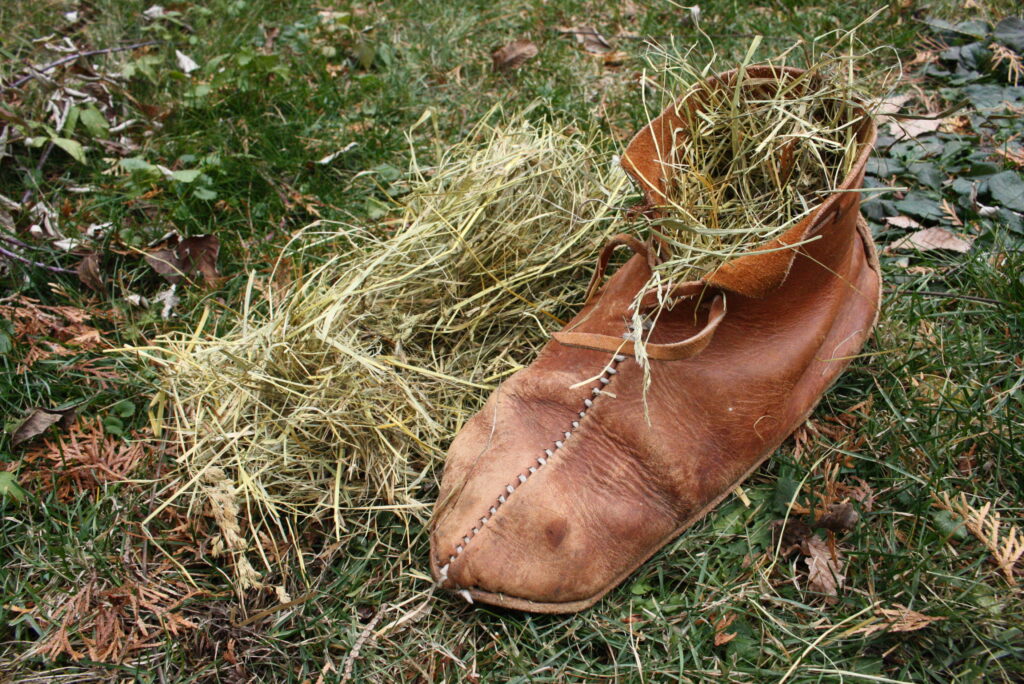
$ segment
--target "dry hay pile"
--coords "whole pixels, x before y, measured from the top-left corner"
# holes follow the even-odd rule
[[[244,552],[264,552],[261,535],[280,541],[297,539],[295,525],[326,520],[340,537],[367,510],[391,509],[426,517],[427,505],[417,500],[417,491],[438,463],[450,438],[500,380],[523,365],[580,300],[595,253],[616,228],[615,216],[629,185],[622,170],[594,156],[594,141],[518,122],[498,128],[482,126],[429,171],[421,173],[393,237],[381,237],[346,226],[301,236],[308,244],[334,240],[340,255],[294,285],[281,301],[258,300],[254,275],[237,328],[222,336],[195,334],[166,338],[145,353],[165,367],[165,389],[181,451],[179,479],[172,495],[213,516],[221,532],[214,548],[235,554],[236,581],[242,587],[258,585],[258,574]]]

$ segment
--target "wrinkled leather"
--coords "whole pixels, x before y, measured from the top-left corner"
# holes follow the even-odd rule
[[[859,213],[858,192],[836,192],[811,215],[768,247],[740,256],[701,279],[698,293],[659,316],[648,341],[665,345],[699,334],[706,326],[711,296],[724,292],[727,311],[706,347],[687,359],[649,362],[651,383],[644,397],[644,370],[632,356],[616,362],[612,353],[549,341],[532,365],[514,374],[493,392],[483,409],[464,426],[450,446],[431,534],[431,569],[439,584],[486,603],[540,612],[567,612],[588,607],[730,492],[802,422],[866,340],[878,314],[880,282],[874,246]],[[564,330],[622,338],[629,320],[629,307],[651,273],[649,260],[638,253],[617,270]],[[672,107],[637,134],[627,149],[622,164],[642,188],[649,204],[657,208],[666,171],[656,152],[670,148],[675,111]],[[875,126],[867,120],[860,132],[861,152],[841,189],[859,189]]]

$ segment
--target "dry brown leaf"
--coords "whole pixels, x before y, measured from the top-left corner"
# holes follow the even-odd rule
[[[887,224],[898,228],[909,229],[917,229],[922,228],[922,225],[914,219],[910,217],[900,215],[902,216],[897,216],[887,217],[884,219]]]
[[[518,68],[526,61],[538,55],[538,49],[534,43],[527,39],[518,39],[492,52],[492,62],[494,71],[510,71]]]
[[[943,123],[943,119],[903,119],[890,121],[888,125],[890,133],[894,136],[897,141],[905,139],[915,138],[925,133],[937,131]]]
[[[627,53],[620,51],[614,51],[603,54],[603,61],[605,66],[620,66],[625,63],[629,56]]]
[[[875,614],[879,621],[854,630],[849,634],[862,634],[866,636],[881,632],[910,632],[922,629],[937,621],[945,620],[945,617],[929,616],[902,606],[895,609],[880,608],[875,610]]]
[[[149,251],[144,254],[144,260],[160,275],[170,282],[176,283],[180,281],[183,274],[180,270],[178,260],[174,248],[168,247],[159,247]]]
[[[838,534],[847,532],[853,529],[860,520],[860,516],[856,509],[848,502],[840,502],[832,504],[830,508],[829,513],[818,520],[817,525]]]
[[[878,101],[875,107],[876,114],[880,122],[891,121],[890,115],[898,113],[908,101],[912,100],[913,96],[909,94],[896,94]]]
[[[92,253],[85,256],[77,266],[76,270],[79,280],[85,285],[97,293],[103,294],[106,290],[99,267],[99,255]]]
[[[897,251],[913,251],[946,250],[961,253],[965,253],[970,250],[974,239],[972,236],[957,235],[945,228],[934,227],[921,230],[904,237],[888,245],[883,252],[887,254]]]
[[[735,621],[736,617],[735,613],[730,613],[717,620],[714,624],[714,646],[720,646],[726,644],[733,640],[738,634],[734,632],[727,632],[728,627]]]
[[[583,48],[586,52],[597,55],[603,55],[613,51],[613,47],[601,33],[591,26],[583,25],[568,29],[564,29],[565,32],[571,33],[575,36],[576,40]]]
[[[201,275],[207,285],[214,285],[220,278],[217,263],[220,248],[219,239],[213,235],[201,235],[184,239],[178,246],[177,251],[180,262],[186,274],[191,275],[197,274]]]
[[[827,543],[816,534],[805,539],[800,550],[806,556],[805,560],[808,570],[808,588],[813,591],[829,597],[834,597],[838,595],[838,590],[844,586],[846,576],[842,574],[842,559],[837,549],[834,554]]]
[[[74,421],[76,409],[72,408],[57,410],[33,408],[28,417],[12,432],[11,444],[12,448],[41,434],[54,424],[59,423],[62,429],[67,429]]]
[[[172,284],[178,284],[183,277],[201,275],[207,285],[214,285],[219,281],[220,275],[216,265],[220,246],[218,237],[211,235],[201,235],[180,240],[174,234],[165,243],[150,250],[144,254],[145,261],[159,274]]]

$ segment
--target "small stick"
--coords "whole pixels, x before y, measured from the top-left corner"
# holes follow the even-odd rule
[[[29,265],[47,270],[55,273],[76,274],[76,271],[60,267],[47,265],[39,262],[34,261],[10,251],[0,246],[0,254],[9,258]]]
[[[148,41],[146,42],[125,46],[107,48],[85,51],[73,54],[41,67],[28,66],[29,70],[35,72],[27,75],[7,86],[4,86],[3,90],[14,89],[19,87],[35,77],[35,73],[44,73],[64,64],[81,58],[130,50],[157,44],[159,41]]]

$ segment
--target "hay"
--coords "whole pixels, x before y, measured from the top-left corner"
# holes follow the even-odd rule
[[[164,505],[179,497],[216,518],[222,544],[244,560],[246,551],[265,551],[261,539],[296,540],[295,527],[324,520],[340,538],[369,511],[385,509],[426,517],[418,491],[433,473],[452,435],[477,409],[499,380],[522,366],[581,300],[596,251],[618,229],[613,218],[629,184],[622,171],[593,154],[596,142],[518,121],[502,127],[482,126],[431,169],[413,168],[418,179],[394,236],[382,238],[346,225],[328,230],[320,223],[298,240],[306,245],[335,241],[339,255],[293,286],[280,302],[259,299],[254,275],[237,327],[224,335],[172,335],[144,353],[165,367],[164,390],[174,411],[174,433],[180,444],[180,481]],[[239,534],[236,516],[224,513],[241,508],[248,526]]]
[[[857,132],[866,115],[861,80],[854,77],[852,66],[860,57],[827,52],[802,65],[805,73],[776,81],[757,77],[747,71],[760,40],[754,39],[743,62],[728,67],[736,69],[734,81],[726,84],[709,77],[712,66],[664,52],[656,53],[666,95],[683,121],[673,150],[661,151],[670,168],[662,219],[652,222],[651,230],[671,247],[671,256],[658,267],[657,282],[694,280],[716,268],[729,258],[772,240],[812,212],[828,195],[836,190],[851,168],[858,151]],[[781,73],[794,59],[795,47],[765,63]]]

